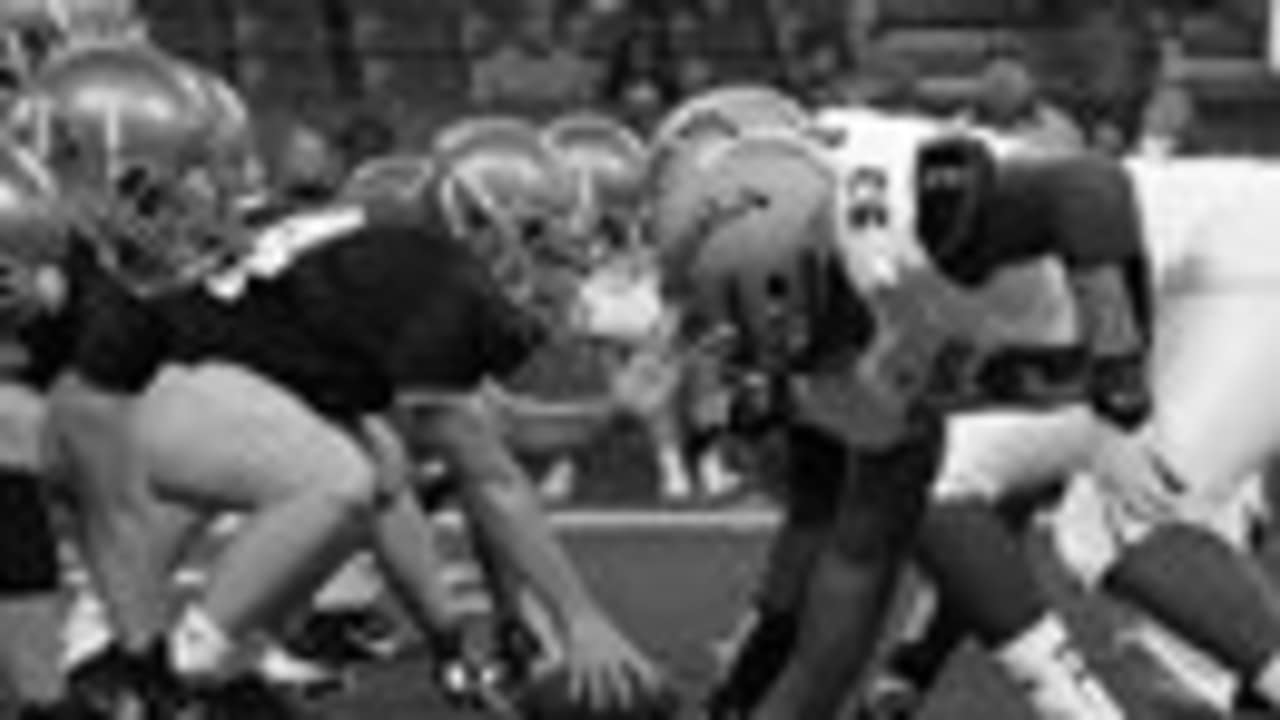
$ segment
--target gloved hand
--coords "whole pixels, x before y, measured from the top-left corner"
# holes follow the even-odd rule
[[[1146,358],[1138,353],[1120,356],[1096,358],[1091,362],[1088,392],[1090,404],[1099,415],[1125,430],[1132,430],[1143,423],[1151,413],[1153,403],[1150,386],[1147,377]]]

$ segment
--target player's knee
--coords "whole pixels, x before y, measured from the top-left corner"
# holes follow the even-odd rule
[[[321,484],[310,493],[313,498],[323,499],[326,505],[354,519],[363,519],[375,511],[382,499],[375,469],[369,463],[363,462],[346,464],[339,472],[331,472],[325,482]]]
[[[0,511],[5,519],[0,524],[0,601],[16,596],[54,592],[59,586],[59,567],[56,540],[51,527],[38,478],[27,473],[0,469]]]

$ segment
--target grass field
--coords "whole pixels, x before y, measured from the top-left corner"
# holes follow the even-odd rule
[[[723,515],[686,515],[631,513],[588,513],[559,518],[558,524],[578,564],[596,592],[637,640],[666,666],[692,699],[703,689],[714,664],[714,643],[729,630],[752,588],[756,567],[773,523],[762,513]],[[410,654],[405,658],[365,670],[352,691],[323,703],[323,715],[338,720],[421,720],[456,720],[478,716],[447,712],[431,697],[423,660]],[[1088,651],[1116,690],[1133,705],[1135,720],[1178,720],[1206,716],[1175,713],[1154,703],[1135,658],[1106,640],[1114,614],[1108,607],[1070,592],[1046,554],[1032,545],[1046,580],[1053,586],[1087,644]],[[922,716],[927,720],[1017,720],[1033,718],[981,655],[969,648],[958,656]]]

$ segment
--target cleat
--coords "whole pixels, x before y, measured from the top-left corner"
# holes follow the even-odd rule
[[[299,629],[286,640],[286,649],[296,658],[331,668],[390,659],[400,648],[393,624],[378,611],[370,609],[316,612],[307,617]]]
[[[182,684],[168,665],[163,645],[158,644],[144,656],[133,655],[112,644],[87,658],[69,670],[68,681],[72,698],[87,712],[113,718],[127,717],[142,720],[172,720],[178,716],[186,700]]]
[[[854,716],[858,720],[908,720],[917,715],[923,706],[925,698],[916,686],[905,679],[892,675],[883,675],[874,679],[867,690],[864,697],[860,698]]]

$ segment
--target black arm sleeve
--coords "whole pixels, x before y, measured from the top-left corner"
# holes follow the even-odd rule
[[[74,339],[68,369],[103,389],[124,394],[138,393],[145,388],[167,357],[169,335],[162,317],[155,309],[132,297],[105,277],[88,278],[73,309],[78,315],[76,326],[77,335]]]

